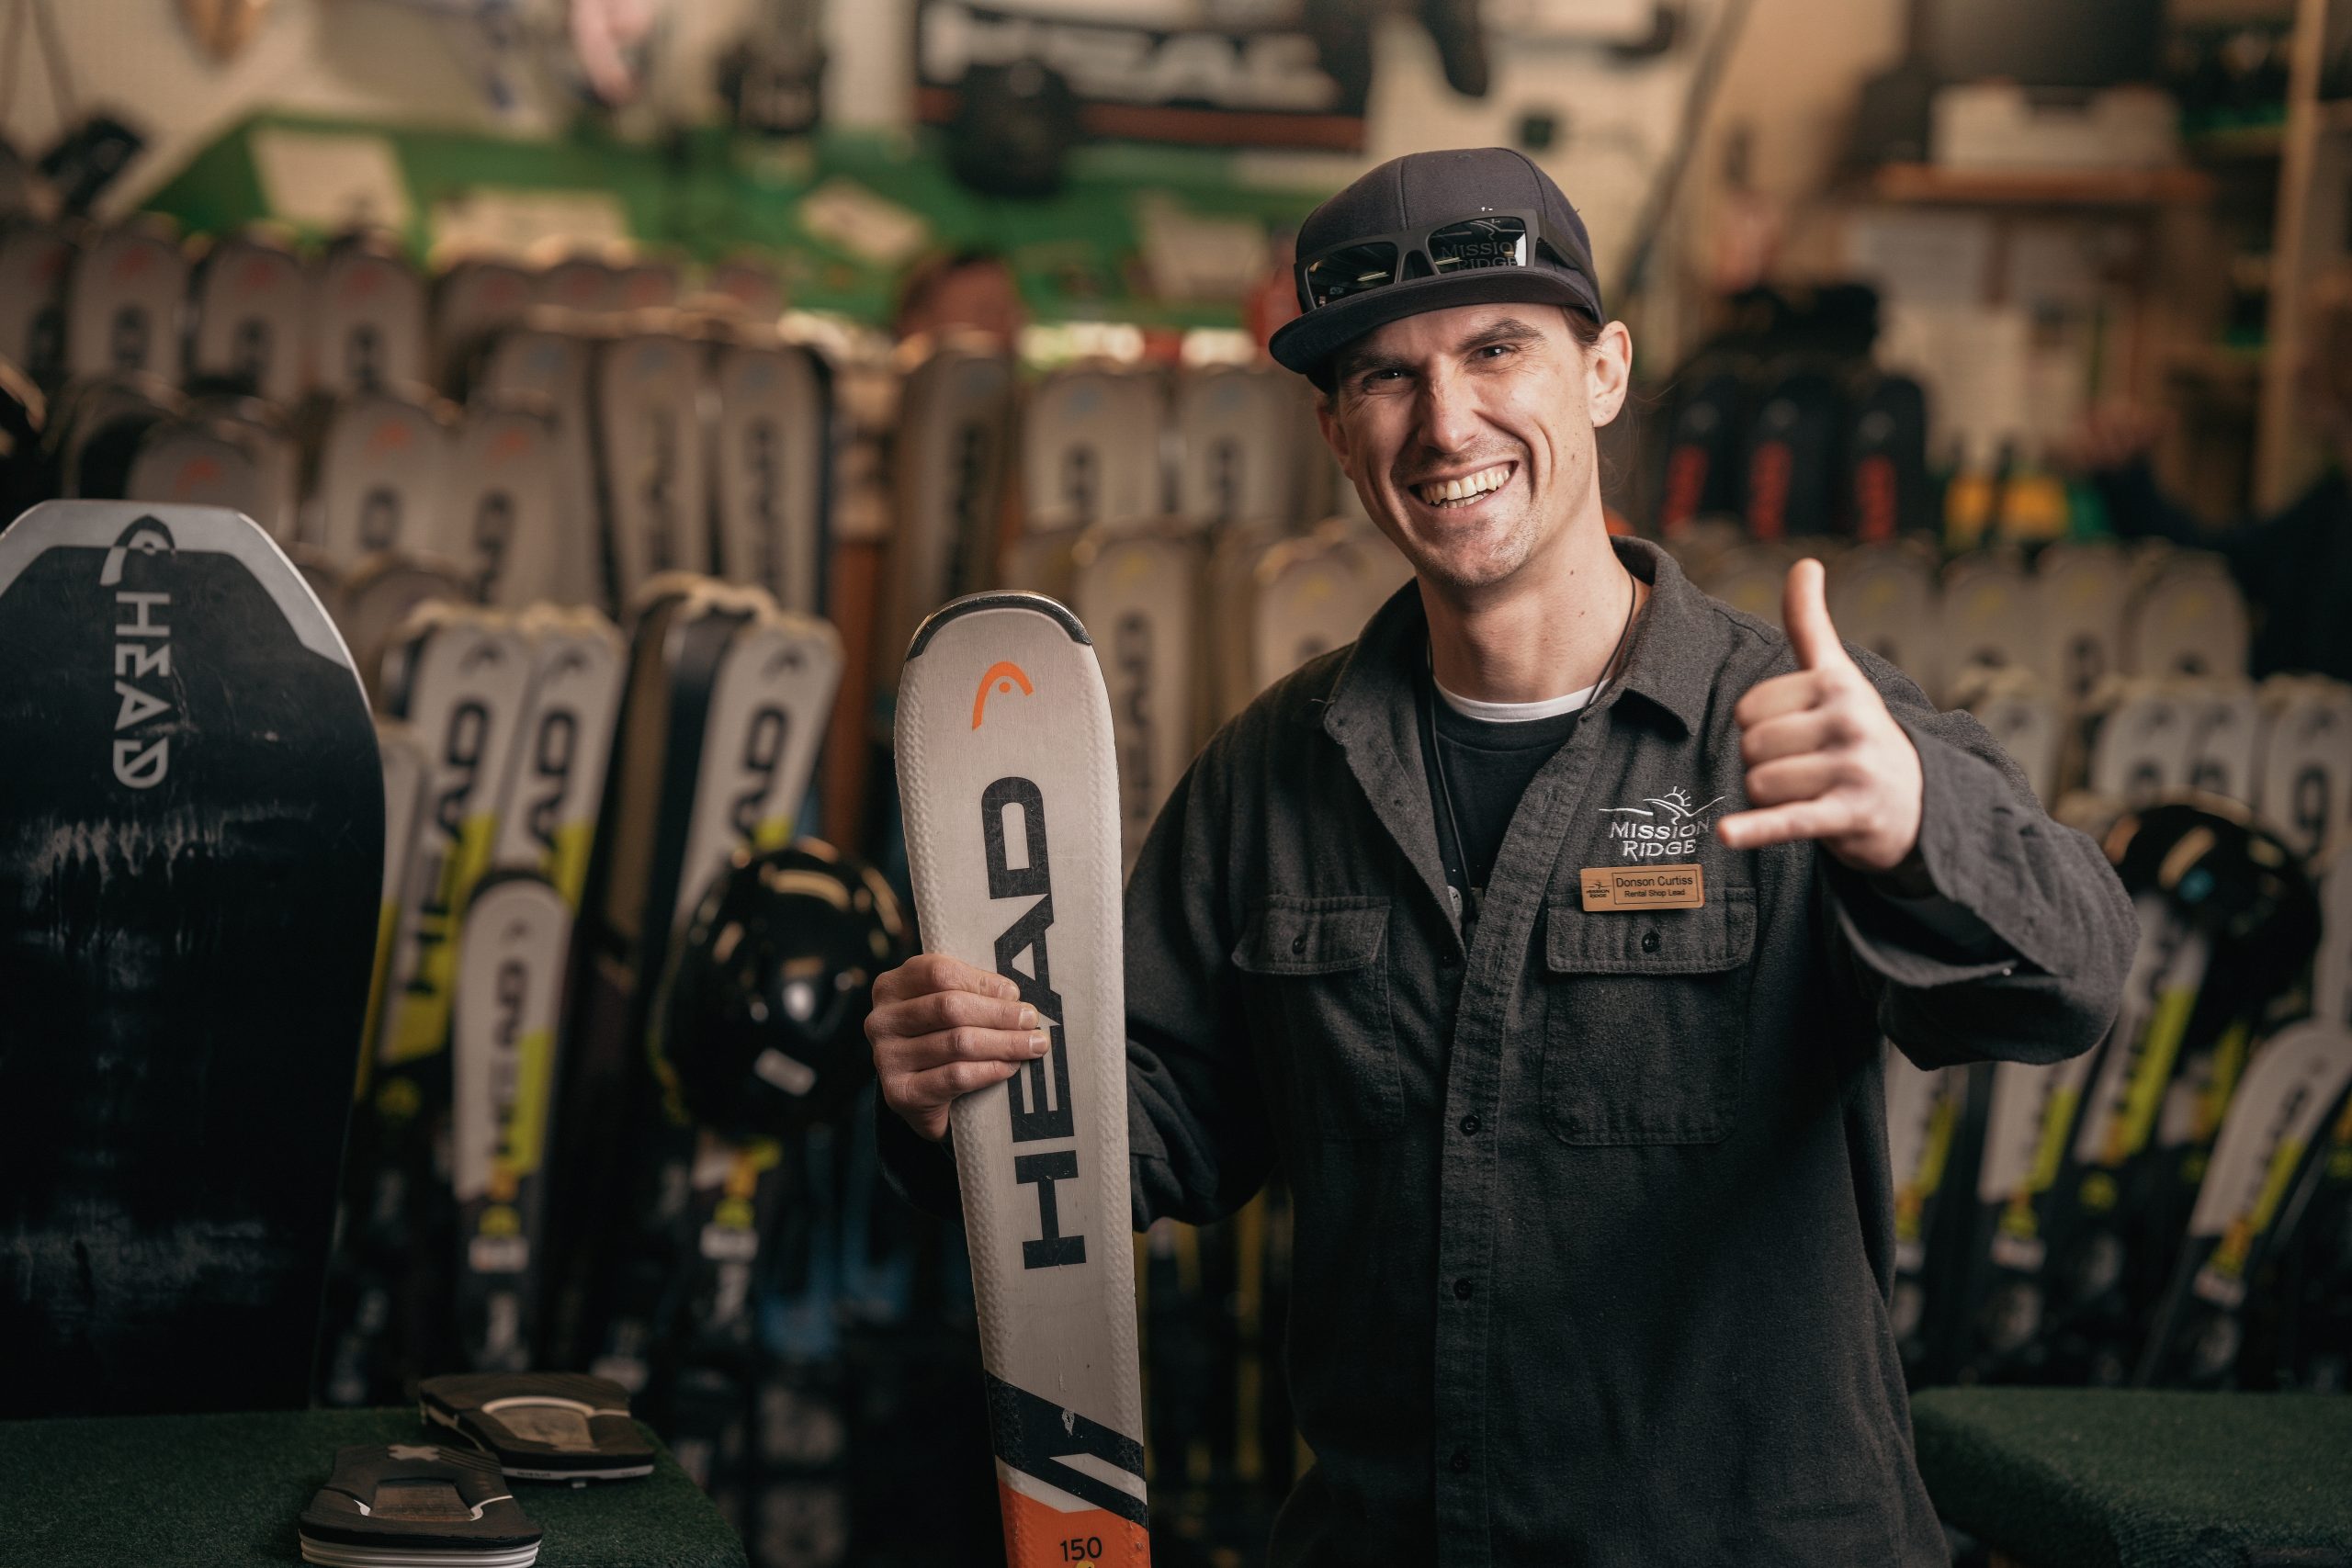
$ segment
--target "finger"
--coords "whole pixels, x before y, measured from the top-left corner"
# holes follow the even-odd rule
[[[1742,696],[1735,708],[1735,719],[1744,729],[1758,727],[1778,716],[1817,706],[1826,694],[1818,672],[1801,671],[1760,681]]]
[[[921,1073],[950,1063],[980,1061],[1022,1062],[1040,1057],[1050,1045],[1050,1036],[1045,1030],[1013,1031],[960,1027],[917,1035],[894,1037],[877,1048],[877,1066],[892,1073]]]
[[[1778,759],[1826,750],[1850,739],[1851,722],[1848,716],[1836,707],[1815,707],[1785,714],[1743,728],[1740,749],[1744,765],[1751,768]]]
[[[1717,821],[1717,838],[1729,849],[1746,850],[1789,841],[1839,837],[1852,827],[1851,809],[1843,801],[1832,796],[1732,814]]]
[[[1830,669],[1849,662],[1829,617],[1826,601],[1826,570],[1820,561],[1806,558],[1792,563],[1784,584],[1783,626],[1802,670]]]
[[[1792,802],[1815,800],[1845,782],[1847,764],[1843,759],[1819,752],[1811,752],[1762,764],[1747,771],[1743,784],[1749,803],[1757,807],[1776,807]]]
[[[992,995],[981,996],[967,990],[942,990],[910,998],[874,1010],[872,1016],[884,1032],[902,1036],[913,1036],[966,1026],[1024,1032],[1039,1028],[1040,1021],[1035,1009],[1029,1004]]]
[[[895,977],[889,999],[901,999],[944,990],[958,990],[1007,998],[1017,998],[1019,989],[1012,979],[942,953],[921,953],[884,978]],[[881,1000],[881,981],[876,982],[877,1001]]]
[[[944,1107],[962,1096],[1004,1081],[1019,1071],[1020,1064],[988,1061],[954,1063],[899,1077],[891,1107],[904,1115],[909,1110]]]

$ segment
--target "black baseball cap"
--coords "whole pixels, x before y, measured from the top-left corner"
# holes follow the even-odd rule
[[[1383,164],[1316,208],[1297,235],[1295,277],[1303,313],[1273,333],[1269,348],[1278,363],[1321,384],[1328,381],[1327,366],[1338,349],[1380,326],[1412,314],[1470,304],[1520,302],[1558,303],[1606,321],[1584,223],[1554,181],[1526,155],[1502,147],[1417,152]],[[1353,243],[1504,212],[1533,212],[1541,238],[1525,265],[1483,265],[1441,273],[1407,257],[1400,279],[1315,305],[1306,273],[1317,256]]]

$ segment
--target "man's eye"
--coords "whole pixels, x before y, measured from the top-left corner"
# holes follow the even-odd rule
[[[1506,355],[1513,352],[1512,345],[1499,344],[1482,345],[1477,352],[1480,356],[1489,358]]]

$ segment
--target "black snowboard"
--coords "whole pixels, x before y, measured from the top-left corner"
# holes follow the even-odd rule
[[[304,1402],[372,955],[382,855],[383,789],[368,708],[344,646],[301,578],[256,525],[227,510],[87,502],[37,506],[0,536],[0,1416],[300,1407]]]

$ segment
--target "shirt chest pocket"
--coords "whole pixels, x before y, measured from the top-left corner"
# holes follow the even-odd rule
[[[1390,909],[1387,898],[1355,897],[1306,898],[1273,896],[1254,902],[1232,961],[1240,972],[1253,1035],[1277,1058],[1292,1115],[1320,1137],[1358,1138],[1393,1135],[1402,1129],[1402,1089],[1384,953]]]
[[[1741,1088],[1756,918],[1754,889],[1734,888],[1711,893],[1707,904],[1696,908],[1587,913],[1575,897],[1546,901],[1541,1104],[1553,1135],[1577,1145],[1709,1144],[1729,1135]]]

